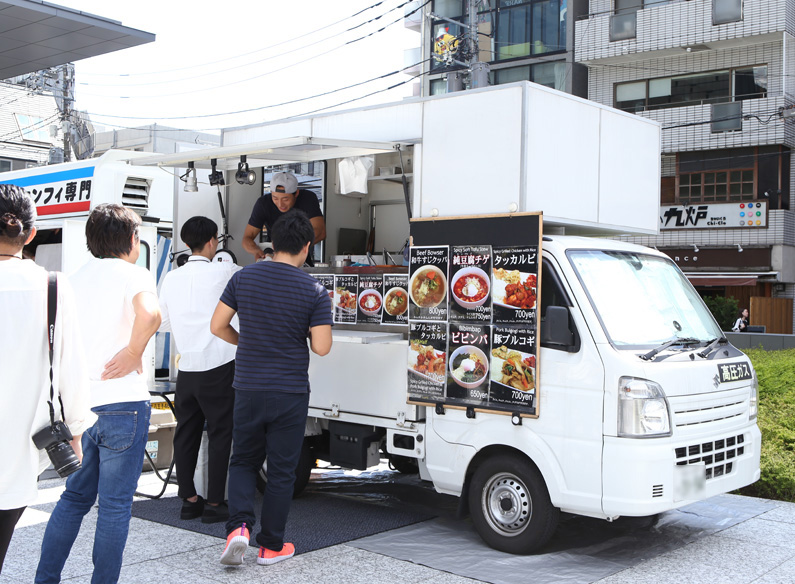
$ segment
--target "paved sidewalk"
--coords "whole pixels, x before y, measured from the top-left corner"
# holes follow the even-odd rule
[[[462,560],[451,569],[455,574],[410,561],[389,556],[411,556],[411,552],[400,551],[400,542],[414,540],[414,534],[430,536],[449,527],[449,518],[442,518],[303,554],[274,566],[258,566],[255,561],[255,548],[248,549],[246,563],[238,568],[222,567],[218,561],[224,544],[220,539],[133,517],[120,581],[124,583],[179,582],[186,584],[249,582],[371,584],[460,584],[479,581],[502,582],[628,584],[676,584],[693,583],[716,584],[792,584],[795,580],[795,504],[725,495],[723,500],[736,507],[749,506],[756,515],[724,528],[719,524],[706,535],[682,533],[682,545],[673,550],[638,558],[633,567],[623,568],[617,562],[610,576],[594,580],[580,576],[583,558],[559,549],[553,554],[526,557],[511,556],[490,550],[470,533],[464,534],[469,548],[450,550]],[[46,521],[62,490],[63,479],[41,481],[39,501],[25,512],[15,533],[0,580],[0,584],[32,583]],[[64,581],[73,584],[90,584],[92,543],[97,510],[93,510],[86,518],[64,572]],[[148,492],[160,490],[152,472],[141,477],[140,487]],[[389,542],[394,542],[394,553],[366,551],[363,547],[389,548]],[[627,535],[622,543],[629,549],[643,536]],[[546,555],[553,564],[551,571],[533,569],[546,561]],[[488,569],[484,577],[483,562],[471,558],[484,558]],[[176,485],[167,489],[167,496],[176,494]],[[468,578],[475,571],[481,580]],[[469,570],[468,565],[481,568]]]

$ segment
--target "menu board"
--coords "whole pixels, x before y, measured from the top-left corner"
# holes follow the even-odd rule
[[[409,318],[418,320],[431,321],[448,321],[448,278],[449,246],[429,246],[427,247],[412,247],[410,251],[409,282]]]
[[[332,317],[334,312],[334,274],[312,274],[314,278],[318,280],[318,281],[326,290],[328,292],[332,302]]]
[[[444,400],[447,357],[447,323],[419,322],[409,322],[408,380],[408,392],[409,400],[415,400],[438,403]]]
[[[542,238],[542,213],[412,220],[409,280],[409,363],[408,402],[432,404],[475,411],[493,411],[531,417],[538,417],[538,306],[540,302],[540,258]],[[427,300],[429,292],[437,292],[443,285],[445,297]]]
[[[360,324],[380,324],[383,304],[383,279],[381,274],[360,274],[358,283],[357,308],[357,322]]]
[[[357,300],[359,275],[334,275],[334,294],[333,303],[334,307],[333,322],[340,324],[355,324],[357,317]]]
[[[450,321],[479,322],[490,323],[492,318],[492,296],[490,287],[492,258],[492,250],[490,244],[480,246],[452,246],[450,256]]]
[[[408,306],[409,302],[408,291],[408,283],[409,279],[407,274],[383,274],[383,295],[384,301],[382,315],[382,323],[386,325],[404,325],[408,324]]]

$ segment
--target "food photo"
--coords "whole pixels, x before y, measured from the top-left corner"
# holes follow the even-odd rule
[[[535,389],[535,368],[536,360],[534,355],[509,349],[503,345],[492,350],[491,369],[491,380],[513,389],[526,392]]]
[[[482,384],[486,377],[489,369],[488,360],[483,350],[475,346],[465,345],[454,350],[450,357],[450,373],[455,383],[462,387],[469,389],[475,388]]]
[[[389,314],[393,316],[398,316],[406,312],[408,305],[408,296],[407,291],[403,288],[395,287],[388,290],[384,298],[384,310]]]
[[[371,289],[365,289],[359,294],[358,303],[360,309],[366,314],[371,316],[379,314],[382,306],[382,296],[377,290]]]
[[[411,341],[408,356],[408,369],[434,382],[443,382],[445,377],[445,352],[438,350],[431,345],[423,344],[417,341]]]
[[[351,313],[356,311],[356,295],[345,288],[337,287],[335,295],[335,307],[342,312]]]
[[[507,270],[496,267],[493,271],[494,278],[493,287],[493,301],[495,305],[516,309],[534,309],[536,304],[536,289],[537,279],[536,275],[515,270]]]
[[[410,296],[416,306],[423,308],[428,308],[437,306],[445,299],[447,291],[447,286],[445,274],[438,267],[431,265],[421,266],[413,275],[410,284]]]
[[[456,272],[451,281],[452,296],[456,303],[463,308],[475,308],[484,304],[488,298],[490,288],[488,275],[481,269],[477,267],[465,267]]]

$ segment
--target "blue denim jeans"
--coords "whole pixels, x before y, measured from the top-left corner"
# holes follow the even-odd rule
[[[91,409],[99,416],[97,422],[82,435],[83,457],[82,468],[67,479],[65,490],[50,517],[43,540],[41,554],[35,580],[39,584],[60,582],[62,570],[80,528],[83,517],[98,499],[98,513],[92,558],[94,566],[92,584],[114,583],[118,581],[124,549],[128,535],[133,497],[142,468],[150,415],[149,401],[110,404]]]
[[[296,470],[303,442],[310,394],[273,391],[235,391],[233,437],[233,452],[229,467],[228,495],[229,517],[226,526],[227,533],[245,524],[251,532],[256,520],[254,507],[257,475],[267,456],[267,481],[260,514],[260,530],[255,539],[260,546],[276,551],[282,550],[286,522],[292,500]]]

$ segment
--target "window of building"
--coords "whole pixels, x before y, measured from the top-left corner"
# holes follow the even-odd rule
[[[7,160],[4,160],[0,159],[0,172],[4,172],[12,170],[11,169],[11,161]]]
[[[755,171],[752,169],[715,171],[679,175],[679,200],[681,204],[730,202],[751,200],[755,200]]]
[[[636,112],[664,108],[727,102],[767,97],[767,65],[756,66],[699,73],[616,84],[615,107],[625,111]]]
[[[490,84],[497,85],[526,80],[559,90],[565,91],[567,66],[565,62],[561,61],[557,61],[500,69],[491,71],[490,76]]]
[[[712,12],[713,14],[713,25],[723,24],[725,23],[741,21],[742,19],[742,0],[713,0]]]
[[[44,119],[39,117],[30,115],[16,113],[15,118],[22,138],[25,140],[50,143],[51,139],[49,131],[49,124],[46,124]]]
[[[440,78],[442,79],[434,79],[430,81],[429,95],[442,95],[447,93],[447,84],[446,79]]]

